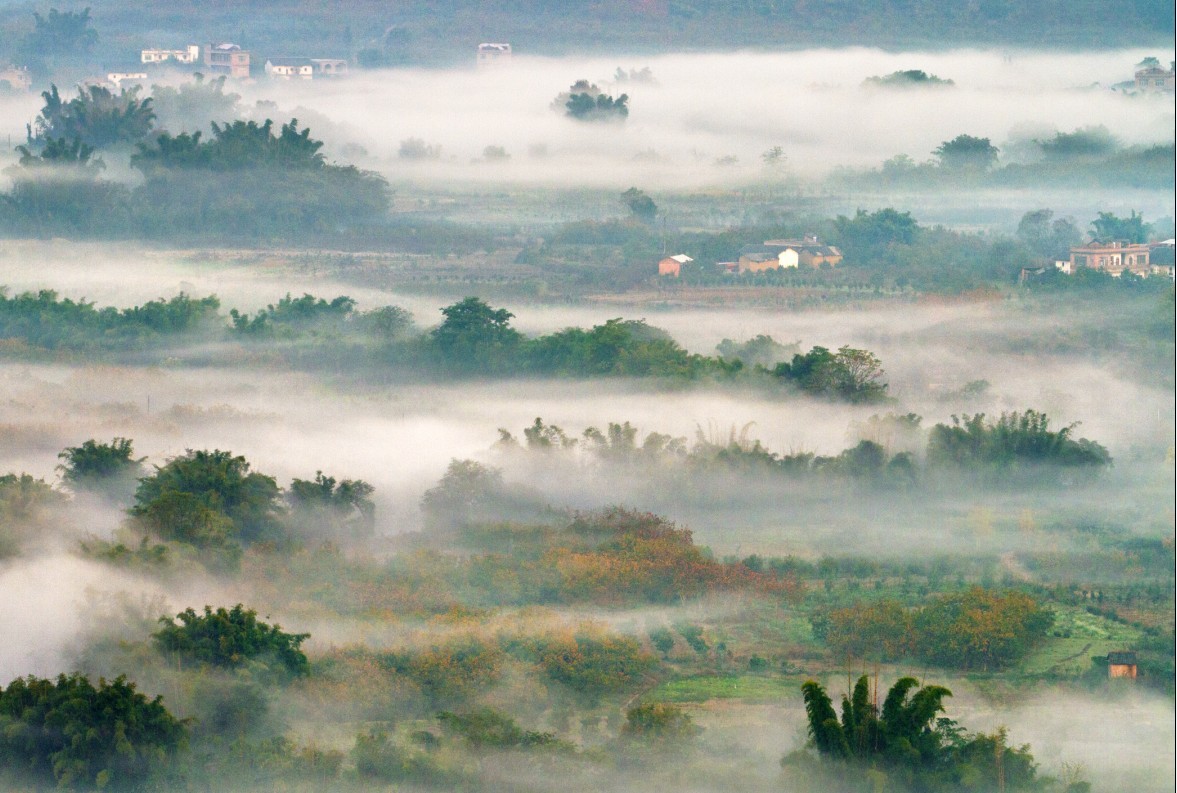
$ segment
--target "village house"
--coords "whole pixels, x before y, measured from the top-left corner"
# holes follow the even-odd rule
[[[272,58],[266,60],[264,67],[267,77],[285,79],[302,79],[307,80],[314,79],[315,69],[312,60],[308,58]]]
[[[145,49],[141,51],[141,64],[158,64],[170,61],[186,65],[194,65],[200,61],[200,46],[192,44],[183,49]]]
[[[1081,266],[1106,272],[1117,278],[1126,270],[1137,276],[1148,276],[1151,271],[1149,262],[1150,248],[1147,244],[1136,244],[1119,241],[1105,243],[1092,242],[1084,246],[1070,248],[1070,268],[1072,272]]]
[[[127,87],[131,85],[144,83],[148,80],[148,76],[147,72],[140,69],[130,68],[116,68],[107,72],[105,76],[106,82],[114,86],[115,90]]]
[[[1172,63],[1168,70],[1157,67],[1151,67],[1135,71],[1135,90],[1144,93],[1174,93],[1177,82],[1174,68]]]
[[[765,270],[795,268],[802,266],[817,268],[823,265],[835,266],[842,261],[842,255],[836,247],[821,245],[816,236],[808,235],[802,240],[786,239],[767,240],[761,245],[749,245],[741,249],[737,265],[738,272],[760,272]]]
[[[2,84],[7,84],[10,91],[28,91],[31,87],[32,81],[27,68],[19,67],[10,65],[10,66],[0,69],[0,89],[4,88]]]
[[[235,78],[248,78],[250,74],[250,53],[237,45],[230,43],[207,45],[204,52],[204,64],[213,75],[225,75]]]
[[[1136,653],[1131,651],[1114,651],[1107,654],[1108,674],[1108,679],[1136,679],[1138,675]]]
[[[663,258],[658,264],[658,272],[659,276],[667,276],[680,277],[682,265],[693,262],[693,259],[683,254],[679,254]]]
[[[339,77],[346,76],[349,72],[349,64],[347,60],[343,59],[317,58],[310,58],[316,76],[329,77]]]
[[[479,43],[476,52],[476,66],[480,68],[505,64],[510,62],[512,57],[512,49],[510,43]]]

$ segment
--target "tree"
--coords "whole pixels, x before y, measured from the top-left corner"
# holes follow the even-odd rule
[[[514,315],[505,309],[494,309],[478,297],[468,297],[440,310],[445,318],[442,324],[430,332],[430,341],[441,357],[443,363],[452,368],[469,371],[492,371],[510,360],[511,354],[522,339],[521,335],[509,325]]]
[[[81,12],[71,11],[62,12],[53,7],[45,17],[34,11],[34,29],[28,36],[25,42],[26,50],[32,55],[71,55],[88,53],[98,41],[98,35],[91,25],[90,8],[86,7]]]
[[[927,454],[929,464],[942,468],[949,466],[1011,481],[1019,475],[1056,476],[1063,470],[1096,472],[1112,464],[1111,456],[1100,443],[1083,438],[1076,440],[1072,438],[1077,423],[1051,431],[1049,416],[1037,410],[1028,411],[1004,413],[996,421],[988,420],[984,414],[952,416],[952,425],[938,424],[930,431]]]
[[[967,733],[951,719],[936,716],[944,710],[943,700],[952,694],[946,687],[931,685],[921,687],[916,678],[902,677],[889,690],[880,711],[873,701],[870,678],[863,675],[842,699],[840,720],[825,689],[813,679],[801,685],[810,736],[820,757],[848,775],[849,788],[881,787],[893,776],[901,788],[919,790],[1037,790],[1036,768],[1028,746],[1006,747],[1003,729],[992,735]]]
[[[77,96],[67,102],[62,99],[55,84],[49,90],[41,94],[45,104],[29,131],[29,145],[40,148],[52,139],[80,140],[88,146],[102,149],[118,144],[132,144],[144,140],[152,130],[155,119],[151,98],[138,99],[139,87],[125,88],[116,93],[103,86],[79,87]]]
[[[1100,125],[1081,128],[1071,133],[1058,132],[1051,140],[1035,140],[1048,162],[1066,163],[1086,159],[1094,159],[1108,156],[1120,149],[1120,144],[1116,137],[1112,135],[1106,127]]]
[[[644,192],[634,186],[621,194],[621,199],[628,209],[633,217],[644,222],[652,222],[657,214],[657,207],[653,200]]]
[[[31,676],[14,680],[6,689],[0,689],[0,775],[26,789],[76,789],[143,790],[160,789],[151,782],[160,781],[168,764],[186,744],[186,726],[169,713],[158,696],[150,701],[122,676],[109,683],[102,678],[96,687],[85,676],[61,675],[54,681]]]
[[[998,149],[992,145],[989,138],[981,138],[962,134],[949,141],[945,141],[932,153],[940,159],[940,166],[946,170],[957,171],[986,171],[997,161]]]
[[[912,246],[922,230],[909,212],[900,212],[892,208],[886,208],[870,213],[860,209],[853,218],[838,216],[834,222],[838,241],[851,261],[857,264],[867,264],[893,254],[897,246]]]
[[[331,537],[356,538],[372,537],[375,530],[375,505],[370,497],[374,491],[373,486],[361,480],[343,480],[339,482],[318,470],[313,481],[293,479],[288,495],[294,519],[306,534]]]
[[[893,72],[884,76],[875,76],[867,78],[864,82],[863,86],[869,86],[893,88],[943,87],[950,87],[955,85],[954,80],[941,78],[933,74],[926,73],[922,70],[904,70]]]
[[[26,473],[11,474],[0,475],[0,559],[18,553],[27,540],[49,532],[54,528],[54,508],[61,506],[65,501],[64,496],[43,480]]]
[[[1152,228],[1150,224],[1145,223],[1142,215],[1133,210],[1127,218],[1121,218],[1110,212],[1099,212],[1097,218],[1090,223],[1093,241],[1104,243],[1115,241],[1123,241],[1131,243],[1146,243]]]
[[[1070,248],[1078,245],[1081,241],[1081,233],[1071,220],[1064,218],[1052,220],[1053,212],[1047,208],[1025,213],[1020,221],[1016,234],[1018,239],[1025,244],[1035,253],[1041,257],[1050,260],[1066,258]]]
[[[228,668],[243,666],[248,661],[260,661],[291,675],[306,675],[309,670],[308,660],[299,647],[311,634],[294,634],[283,632],[278,624],[270,625],[257,619],[257,612],[239,603],[231,609],[205,607],[202,615],[189,608],[177,614],[175,620],[166,616],[160,618],[161,629],[151,635],[158,650],[176,654],[193,662]]]
[[[650,744],[668,746],[690,740],[701,733],[702,729],[693,723],[692,717],[676,704],[660,702],[648,702],[629,708],[626,712],[626,722],[622,727],[622,735]]]
[[[510,716],[488,707],[481,707],[462,713],[443,711],[436,716],[446,730],[463,738],[468,744],[477,749],[493,748],[498,749],[550,747],[563,745],[554,733],[523,730]]]
[[[143,474],[142,462],[147,458],[133,458],[132,440],[116,436],[110,443],[99,443],[91,438],[78,447],[68,447],[57,456],[64,461],[59,467],[64,481],[74,488],[112,492],[129,486]]]
[[[621,94],[616,99],[602,92],[598,86],[582,79],[575,82],[569,90],[558,95],[553,103],[553,109],[562,109],[567,117],[583,121],[622,121],[629,115],[628,94]]]
[[[272,477],[252,471],[246,459],[226,451],[188,450],[140,481],[130,512],[163,536],[200,545],[210,543],[212,537],[250,542],[279,539],[278,513],[279,509],[277,483]]]
[[[794,355],[791,362],[781,362],[771,371],[775,376],[795,383],[801,390],[816,395],[841,399],[851,402],[869,402],[885,399],[887,384],[881,381],[884,374],[879,358],[868,351],[844,346],[834,353],[823,347],[816,346],[807,353]]]
[[[1053,611],[1041,608],[1031,596],[1013,591],[999,592],[973,587],[965,592],[943,596],[934,600],[918,612],[913,623],[917,654],[928,663],[957,668],[987,671],[1006,667],[1026,655],[1043,640],[1054,619]]]
[[[30,145],[19,145],[15,148],[20,155],[19,166],[23,169],[37,170],[42,169],[55,168],[63,175],[67,173],[76,177],[92,177],[105,167],[101,159],[93,156],[96,150],[75,137],[71,140],[63,138],[47,138],[39,151],[34,152]],[[44,178],[44,173],[37,173],[36,178]],[[25,174],[17,174],[18,178]]]
[[[175,134],[185,130],[195,131],[201,129],[212,119],[230,119],[240,115],[240,95],[225,91],[227,76],[223,75],[207,81],[200,72],[194,74],[191,80],[176,86],[154,84],[151,88],[152,108],[156,115],[157,127]]]
[[[775,169],[784,165],[787,159],[782,146],[776,145],[761,153],[761,159],[766,168]]]

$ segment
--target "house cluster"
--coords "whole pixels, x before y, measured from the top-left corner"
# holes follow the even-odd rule
[[[18,67],[14,65],[10,65],[0,69],[0,94],[7,92],[22,92],[27,91],[31,88],[32,82],[28,69],[23,67]]]
[[[112,70],[107,73],[107,81],[118,87],[125,81],[144,80],[148,78],[147,70],[167,66],[186,67],[215,76],[225,76],[236,79],[246,79],[250,77],[253,62],[251,52],[234,43],[223,42],[202,46],[192,44],[182,49],[145,49],[140,51],[140,64],[136,69]],[[264,60],[264,72],[269,78],[310,80],[318,78],[347,76],[350,64],[346,59],[330,58],[295,58],[275,57]]]
[[[1071,248],[1069,260],[1055,261],[1055,268],[1068,275],[1074,274],[1079,268],[1087,268],[1105,272],[1114,277],[1120,277],[1126,271],[1134,275],[1144,277],[1158,275],[1174,277],[1174,266],[1170,264],[1156,264],[1149,260],[1159,248],[1173,249],[1174,240],[1166,240],[1161,242],[1147,244],[1112,241],[1104,243],[1092,242],[1082,246]]]
[[[824,266],[835,267],[842,261],[842,255],[836,247],[821,244],[815,235],[807,235],[802,239],[784,239],[768,240],[760,244],[747,245],[741,248],[736,261],[721,262],[716,265],[721,271],[730,274],[756,273],[771,270],[794,269],[802,267],[817,269]],[[659,275],[680,277],[682,265],[693,261],[690,257],[680,254],[662,259],[658,265]]]
[[[1136,91],[1142,93],[1164,93],[1173,94],[1177,85],[1177,62],[1171,62],[1169,70],[1164,69],[1158,66],[1148,66],[1135,72],[1134,86]]]

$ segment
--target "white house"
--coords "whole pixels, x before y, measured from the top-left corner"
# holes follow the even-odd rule
[[[273,58],[266,60],[264,68],[267,76],[272,78],[295,79],[301,79],[308,80],[313,79],[315,72],[315,66],[310,58]]]
[[[165,62],[170,60],[182,64],[190,65],[198,63],[200,59],[200,49],[198,45],[189,45],[185,48],[176,50],[162,49],[145,49],[141,51],[141,64],[156,64]]]

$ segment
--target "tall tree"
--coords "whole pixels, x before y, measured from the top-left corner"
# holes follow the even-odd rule
[[[946,170],[957,171],[986,171],[996,162],[998,150],[989,139],[962,134],[951,140],[943,142],[933,153],[940,159],[940,166]]]

